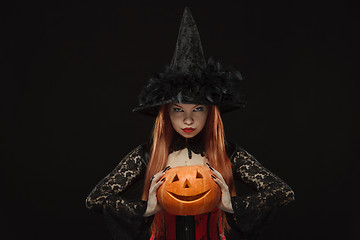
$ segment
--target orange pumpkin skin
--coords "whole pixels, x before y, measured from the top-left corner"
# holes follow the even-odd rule
[[[200,165],[189,166],[175,167],[168,170],[164,176],[166,178],[164,182],[157,191],[157,198],[160,205],[167,213],[174,215],[196,215],[209,212],[216,208],[220,200],[221,195],[221,191],[219,187],[212,178],[210,170],[208,167]]]

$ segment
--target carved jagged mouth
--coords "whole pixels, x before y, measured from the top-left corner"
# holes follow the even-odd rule
[[[169,195],[178,200],[185,201],[191,201],[198,200],[206,196],[210,191],[210,189],[202,193],[192,196],[184,196],[178,195],[174,193],[168,191]]]

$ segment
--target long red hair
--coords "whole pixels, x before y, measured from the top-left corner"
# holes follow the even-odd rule
[[[215,169],[220,172],[229,188],[231,196],[236,195],[234,185],[231,163],[226,153],[225,146],[225,138],[224,129],[219,110],[217,106],[209,106],[207,119],[203,129],[204,133],[205,148],[206,156],[211,166]],[[166,166],[169,151],[168,151],[174,132],[170,119],[167,107],[167,105],[162,105],[159,110],[153,129],[151,153],[145,176],[144,188],[142,196],[142,200],[147,200],[150,184],[150,178],[157,173],[164,169]],[[154,220],[151,226],[151,232],[156,232],[157,236],[162,235],[164,231],[163,226],[163,214],[160,212],[155,215]],[[222,216],[223,222],[222,227],[223,225],[227,231],[230,228],[226,220],[225,213],[219,210],[219,217]]]

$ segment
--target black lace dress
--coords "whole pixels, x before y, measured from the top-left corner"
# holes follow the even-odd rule
[[[141,200],[144,178],[149,157],[151,143],[145,143],[137,147],[121,160],[117,167],[103,179],[99,182],[86,199],[86,204],[87,208],[103,213],[114,239],[124,240],[131,239],[150,239],[149,228],[154,217],[142,217],[146,210],[147,205],[146,201]],[[232,197],[232,203],[234,214],[226,213],[227,220],[231,228],[230,232],[225,234],[227,239],[257,239],[265,222],[269,220],[278,207],[289,203],[294,200],[294,193],[290,187],[278,177],[265,168],[250,154],[235,144],[226,144],[227,153],[232,165],[233,174],[236,188],[237,196]],[[172,143],[170,151],[176,151],[186,147],[196,153],[202,153],[203,147],[196,138],[192,139],[186,143],[184,138],[177,136]]]

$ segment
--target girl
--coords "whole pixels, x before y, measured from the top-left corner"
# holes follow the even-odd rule
[[[288,185],[264,167],[251,155],[235,144],[225,142],[221,114],[244,106],[243,96],[239,92],[240,72],[225,69],[211,59],[206,63],[204,58],[199,35],[190,11],[186,8],[182,20],[175,52],[172,62],[165,72],[154,76],[140,94],[140,104],[134,111],[149,115],[156,116],[152,137],[150,141],[137,147],[127,155],[111,173],[98,183],[86,200],[86,206],[90,209],[102,211],[115,239],[254,239],[258,237],[262,227],[277,207],[284,205],[294,200],[294,193]],[[209,167],[215,181],[221,189],[221,199],[217,207],[211,212],[193,216],[173,216],[162,210],[155,194],[164,181],[163,177],[167,170],[175,166],[204,165]],[[251,188],[245,191],[240,184],[244,183]]]

